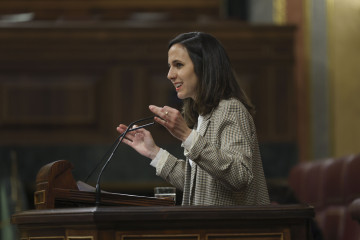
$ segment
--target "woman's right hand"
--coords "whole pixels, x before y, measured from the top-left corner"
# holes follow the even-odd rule
[[[127,133],[123,140],[124,143],[131,147],[135,150],[140,154],[151,159],[154,159],[160,149],[155,143],[151,134],[148,130],[147,130],[143,128],[133,131]],[[115,129],[121,134],[126,131],[127,127],[126,125],[122,124],[121,124]],[[136,127],[135,125],[134,128]]]

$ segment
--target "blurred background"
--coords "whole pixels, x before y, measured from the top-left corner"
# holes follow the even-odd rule
[[[290,169],[297,163],[342,156],[360,152],[360,107],[358,94],[360,90],[360,1],[353,0],[149,0],[61,1],[57,0],[1,0],[0,5],[0,165],[1,232],[3,239],[11,239],[16,234],[10,223],[10,217],[13,212],[33,208],[33,195],[35,188],[36,175],[41,167],[54,161],[64,159],[72,162],[74,179],[84,181],[101,160],[105,158],[117,136],[116,127],[119,123],[127,123],[150,115],[148,104],[181,108],[181,103],[167,78],[167,42],[179,33],[193,31],[204,31],[212,34],[222,42],[231,59],[240,83],[256,106],[257,113],[255,118],[264,168],[272,199],[276,199],[277,189],[286,186]],[[148,160],[122,144],[102,176],[102,188],[109,191],[148,196],[152,196],[154,186],[168,185],[156,175]],[[183,153],[179,141],[171,137],[162,127],[156,125],[149,127],[158,145],[181,158]],[[94,185],[98,170],[89,177],[88,183]]]

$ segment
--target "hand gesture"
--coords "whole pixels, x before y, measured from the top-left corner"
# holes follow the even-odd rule
[[[133,131],[127,133],[123,140],[124,143],[131,147],[135,150],[142,155],[151,159],[154,159],[160,149],[155,143],[150,132],[143,128]],[[121,124],[117,127],[117,131],[122,134],[122,133],[126,131],[127,127],[126,125],[122,124]],[[135,128],[138,126],[134,125],[133,127]]]
[[[176,138],[182,141],[185,141],[186,139],[190,134],[192,130],[188,127],[185,121],[180,112],[176,109],[166,106],[162,107],[158,107],[150,104],[149,109],[157,116],[153,119],[158,123],[162,125]]]

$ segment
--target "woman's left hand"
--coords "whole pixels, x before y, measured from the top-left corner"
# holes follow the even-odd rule
[[[123,138],[123,142],[128,145],[134,149],[139,153],[142,155],[151,159],[154,159],[160,149],[155,143],[150,132],[147,130],[143,128],[144,129],[140,129],[130,132],[127,133],[125,138]],[[126,131],[127,127],[126,125],[121,124],[117,127],[117,131],[122,134]],[[137,128],[137,124],[132,127]]]
[[[192,130],[188,127],[185,121],[180,112],[176,109],[167,106],[161,107],[150,105],[149,107],[150,111],[154,113],[157,117],[154,118],[156,122],[162,125],[176,138],[182,141],[185,141],[186,139],[190,134]]]

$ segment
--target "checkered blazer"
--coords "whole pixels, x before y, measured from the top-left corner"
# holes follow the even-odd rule
[[[179,189],[183,191],[183,200],[182,205],[261,205],[270,203],[259,150],[255,126],[251,116],[243,104],[239,101],[235,99],[221,101],[218,107],[209,114],[204,116],[204,120],[200,127],[196,141],[191,149],[185,151],[186,160],[177,159],[174,155],[169,155],[163,166],[161,166],[160,176]],[[191,167],[189,163],[190,158],[193,162]]]

